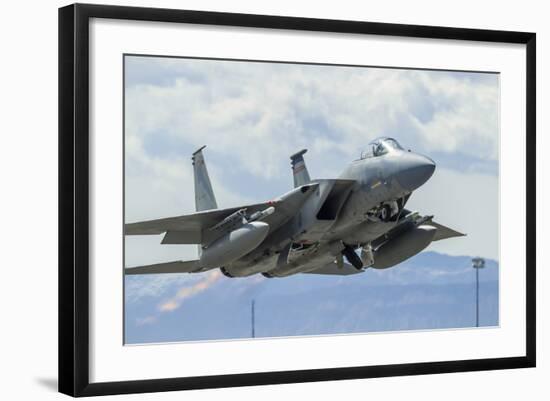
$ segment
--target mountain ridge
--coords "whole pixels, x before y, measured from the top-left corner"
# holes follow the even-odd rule
[[[469,256],[453,256],[430,251],[422,253],[392,268],[384,270],[368,269],[360,275],[340,277],[336,276],[298,275],[290,277],[269,279],[258,276],[230,279],[215,271],[187,280],[183,278],[126,277],[125,342],[132,343],[247,338],[251,337],[251,300],[255,300],[256,336],[264,337],[371,332],[405,330],[471,327],[475,325],[475,273]],[[487,258],[486,267],[480,272],[480,326],[498,326],[499,305],[498,262]],[[139,297],[133,296],[131,289],[149,285],[163,279],[163,290]]]

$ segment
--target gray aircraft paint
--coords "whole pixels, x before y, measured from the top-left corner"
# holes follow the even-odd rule
[[[192,154],[192,161],[194,173],[194,178],[195,200],[196,211],[202,211],[206,210],[217,209],[217,204],[210,180],[204,158],[202,151],[205,147],[205,145]]]
[[[361,158],[350,163],[338,179],[317,179],[311,180],[303,157],[305,149],[291,156],[291,160],[295,189],[271,202],[224,210],[218,209],[197,214],[153,221],[126,224],[127,235],[141,235],[167,231],[167,238],[172,231],[186,231],[185,240],[193,237],[188,231],[195,230],[201,239],[201,251],[208,252],[209,247],[216,249],[217,255],[232,255],[226,259],[217,257],[216,262],[224,265],[216,266],[198,261],[194,264],[170,265],[171,272],[201,272],[219,266],[226,276],[239,277],[260,273],[270,277],[282,277],[298,273],[312,273],[327,274],[349,274],[349,264],[342,262],[342,254],[346,253],[359,271],[365,268],[350,250],[363,248],[363,260],[373,260],[372,267],[386,268],[418,253],[432,241],[463,235],[432,221],[432,216],[423,217],[404,209],[408,197],[431,177],[435,169],[435,163],[429,158],[404,149],[392,138],[381,138],[372,142]],[[270,230],[260,240],[250,237],[245,248],[227,232],[213,237],[213,223],[231,218],[238,223],[242,218],[242,226],[250,223],[249,219],[257,215]],[[203,147],[193,154],[197,210],[216,209],[216,203],[202,154]],[[127,273],[143,274],[146,269],[142,267],[138,270],[126,269]],[[161,264],[150,269],[166,272],[167,268]],[[274,213],[262,214],[268,207],[273,208]],[[177,241],[178,235],[169,236]],[[377,265],[377,253],[381,256]],[[205,238],[214,238],[207,243]],[[233,226],[227,230],[238,230]]]
[[[303,156],[307,151],[307,149],[303,149],[290,157],[293,175],[294,187],[298,187],[307,184],[311,181]]]

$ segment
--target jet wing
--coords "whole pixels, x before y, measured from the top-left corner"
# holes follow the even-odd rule
[[[359,270],[353,267],[351,264],[346,263],[345,262],[341,268],[338,267],[336,262],[334,261],[316,269],[302,273],[309,274],[334,275],[343,275],[341,276],[357,274],[363,272],[363,270]]]
[[[125,235],[158,235],[170,231],[185,233],[182,236],[188,236],[190,240],[199,239],[200,235],[197,238],[197,230],[214,226],[218,222],[240,209],[246,208],[248,212],[252,213],[256,211],[262,210],[272,205],[267,203],[262,203],[224,209],[218,209],[203,211],[191,214],[179,216],[125,224]],[[199,242],[188,242],[191,243],[201,243]]]
[[[262,220],[270,225],[270,231],[274,230],[294,216],[306,200],[314,191],[318,184],[312,183],[297,188],[272,201],[224,209],[208,210],[186,215],[125,224],[125,235],[157,235],[165,233],[162,244],[201,244],[210,243],[225,232],[209,230],[230,215],[242,209],[246,209],[246,214],[249,216],[255,212],[262,211],[270,207],[274,207],[275,211]]]
[[[407,209],[403,209],[400,217],[393,228],[371,242],[374,248],[375,248],[388,240],[388,238],[394,237],[414,226],[425,224],[433,226],[437,229],[436,233],[432,241],[436,241],[454,237],[458,237],[466,235],[434,221],[432,216],[422,216],[417,212],[413,212]]]

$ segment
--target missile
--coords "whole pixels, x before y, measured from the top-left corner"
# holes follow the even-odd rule
[[[258,211],[254,213],[248,218],[248,222],[251,222],[261,220],[270,215],[275,211],[275,207],[271,206],[262,211]]]
[[[236,228],[244,224],[252,222],[261,220],[270,215],[275,211],[275,207],[271,206],[262,211],[258,211],[254,213],[250,216],[246,218],[246,207],[238,210],[222,220],[222,221],[211,227],[209,230],[216,231],[228,231]]]
[[[222,220],[222,221],[209,228],[213,231],[216,230],[220,230],[227,231],[238,226],[243,224],[247,222],[246,219],[246,207],[238,210]]]

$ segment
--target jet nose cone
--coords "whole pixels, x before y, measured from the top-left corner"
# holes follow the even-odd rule
[[[406,158],[401,167],[401,170],[398,175],[398,179],[402,186],[411,192],[423,185],[434,173],[436,165],[434,161],[427,157],[413,153],[409,153]]]

